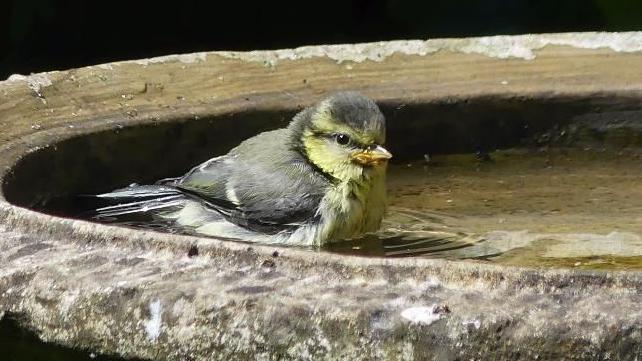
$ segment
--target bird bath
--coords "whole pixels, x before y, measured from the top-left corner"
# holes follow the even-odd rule
[[[641,33],[571,34],[418,41],[317,47],[247,53],[211,52],[123,62],[28,76],[14,76],[0,84],[0,134],[2,193],[0,197],[0,315],[10,315],[48,341],[109,354],[156,359],[300,358],[401,359],[454,359],[484,356],[493,359],[604,358],[632,360],[642,352],[642,202],[642,118]],[[78,196],[180,174],[258,132],[284,126],[299,109],[338,89],[358,90],[377,100],[388,121],[388,147],[395,156],[388,175],[390,210],[380,234],[318,250],[256,245],[64,218],[83,208]]]
[[[592,98],[538,99],[489,99],[481,97],[458,103],[410,104],[391,102],[382,106],[389,123],[389,146],[397,155],[389,170],[389,210],[381,231],[358,240],[333,244],[326,251],[380,257],[424,257],[450,259],[469,259],[521,266],[555,266],[620,269],[642,269],[642,207],[640,203],[642,172],[642,129],[636,129],[635,122],[642,121],[642,112],[635,103],[616,97],[609,100],[616,109],[603,109],[605,101]],[[184,173],[193,166],[215,155],[223,154],[244,139],[258,132],[285,126],[296,110],[253,110],[237,113],[110,130],[71,138],[29,154],[15,166],[5,182],[5,193],[10,203],[61,217],[82,218],[82,213],[95,204],[86,195],[102,193],[134,183],[143,184]],[[145,222],[134,216],[125,226],[174,233],[182,233],[166,224]],[[609,123],[585,121],[599,115],[602,119],[609,113],[614,115]],[[627,109],[626,120],[618,119],[623,106]]]

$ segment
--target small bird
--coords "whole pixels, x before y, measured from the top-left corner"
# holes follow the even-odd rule
[[[386,133],[385,118],[374,101],[356,92],[339,92],[298,113],[286,128],[264,132],[244,141],[225,155],[213,158],[195,167],[181,177],[162,180],[153,185],[135,185],[97,196],[111,205],[95,209],[93,218],[97,220],[116,221],[133,214],[145,214],[194,233],[253,242],[306,246],[322,246],[329,243],[353,238],[378,229],[384,214],[386,200],[385,177],[387,162],[392,156],[384,147]]]

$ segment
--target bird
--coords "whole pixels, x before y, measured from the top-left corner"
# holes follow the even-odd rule
[[[118,221],[134,214],[144,214],[196,234],[258,243],[321,247],[330,243],[357,238],[379,228],[386,209],[386,167],[392,155],[384,146],[386,138],[386,124],[384,115],[374,101],[358,92],[344,91],[334,93],[297,113],[286,127],[261,133],[244,141],[224,155],[212,158],[193,168],[181,177],[163,179],[149,185],[133,185],[96,196],[109,204],[95,209],[92,218],[99,221]]]

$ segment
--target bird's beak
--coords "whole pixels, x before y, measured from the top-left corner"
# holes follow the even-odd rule
[[[387,150],[378,144],[374,149],[361,150],[356,152],[351,155],[351,160],[359,164],[366,166],[370,166],[377,165],[386,161],[392,157],[392,154]]]

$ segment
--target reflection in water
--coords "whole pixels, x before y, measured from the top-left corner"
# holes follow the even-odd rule
[[[583,266],[587,267],[632,268],[642,268],[642,238],[636,234],[616,231],[606,234],[578,233],[541,233],[526,231],[490,231],[483,234],[468,234],[462,231],[457,232],[452,228],[450,232],[439,229],[451,228],[446,225],[450,217],[427,213],[423,224],[416,212],[400,208],[392,208],[388,219],[384,223],[381,231],[361,239],[334,244],[327,250],[338,253],[360,255],[394,257],[422,257],[448,259],[472,259],[524,265],[555,265],[556,259],[560,265]]]
[[[338,242],[327,247],[327,251],[345,254],[382,257],[422,257],[452,259],[472,259],[480,261],[527,266],[555,266],[589,268],[642,269],[642,165],[640,152],[622,152],[558,149],[545,151],[531,150],[496,151],[483,158],[472,154],[425,157],[422,161],[405,165],[391,165],[388,178],[389,210],[380,231],[357,240]],[[176,233],[189,233],[189,230],[173,228],[149,219],[132,219],[122,225]]]
[[[397,207],[391,207],[381,227],[381,231],[357,240],[334,243],[327,249],[334,252],[362,255],[394,257],[421,256],[435,258],[460,259],[465,258],[483,258],[484,255],[467,252],[466,249],[483,243],[483,239],[469,236],[465,233],[452,230],[447,225],[448,216],[441,214],[426,212],[422,213],[409,209]]]
[[[404,257],[415,256],[450,259],[473,259],[511,265],[623,269],[642,269],[642,163],[638,152],[618,152],[575,150],[519,151],[494,151],[492,158],[482,159],[473,155],[454,155],[433,157],[427,162],[391,166],[389,174],[389,212],[380,232],[362,239],[333,245],[328,249],[333,252],[371,256]]]

